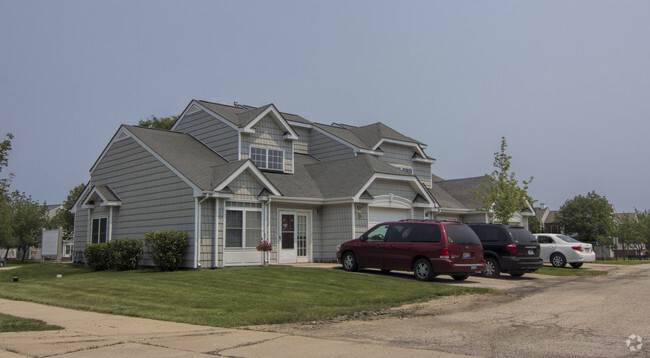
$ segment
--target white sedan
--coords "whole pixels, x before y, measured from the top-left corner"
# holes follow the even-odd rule
[[[596,259],[595,253],[591,244],[583,243],[568,236],[557,234],[534,234],[540,245],[540,256],[545,263],[550,263],[555,267],[563,267],[568,263],[574,268],[578,268],[582,266],[584,262],[594,262]]]

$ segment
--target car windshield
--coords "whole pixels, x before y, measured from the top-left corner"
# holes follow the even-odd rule
[[[566,242],[575,243],[579,243],[581,242],[577,240],[565,235],[557,235],[558,238]]]
[[[447,240],[449,244],[470,245],[482,245],[478,237],[471,228],[465,225],[445,225],[444,228],[446,232],[447,236]]]

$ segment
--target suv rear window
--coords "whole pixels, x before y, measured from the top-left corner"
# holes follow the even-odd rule
[[[509,227],[508,230],[509,231],[516,242],[533,242],[537,243],[537,241],[533,235],[526,229],[522,227]]]
[[[469,227],[465,225],[445,225],[444,227],[447,235],[447,239],[448,243],[452,244],[467,245],[482,245],[478,237],[474,231]]]

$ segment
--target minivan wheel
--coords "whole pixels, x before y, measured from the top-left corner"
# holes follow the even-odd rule
[[[490,277],[495,278],[500,276],[501,270],[497,260],[495,258],[489,257],[485,259],[486,263],[485,270],[484,268],[483,273],[486,277]]]
[[[422,258],[415,262],[413,269],[415,278],[422,281],[431,281],[436,276],[433,271],[431,263],[428,259]]]
[[[343,255],[342,260],[342,265],[344,270],[347,271],[356,271],[358,268],[356,257],[352,252],[347,252]]]
[[[566,266],[566,261],[565,257],[562,254],[556,253],[550,257],[550,260],[553,266],[558,268],[562,268]]]
[[[457,281],[462,281],[466,280],[469,276],[469,274],[464,274],[460,275],[452,275],[452,278]]]
[[[570,263],[571,266],[576,269],[581,267],[584,264],[581,262],[577,262],[575,263]]]

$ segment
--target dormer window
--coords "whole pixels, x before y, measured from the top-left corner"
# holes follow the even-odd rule
[[[256,166],[260,169],[265,169],[277,171],[284,171],[284,151],[280,150],[264,148],[256,147],[251,147],[250,152],[250,158]]]

